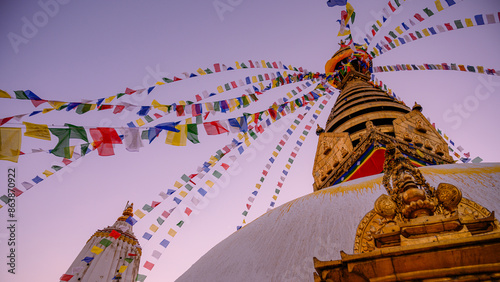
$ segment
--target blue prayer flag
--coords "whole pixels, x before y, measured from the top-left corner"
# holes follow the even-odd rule
[[[205,196],[207,192],[207,191],[202,188],[199,188],[198,191],[202,196]]]
[[[182,200],[176,197],[174,197],[174,202],[176,202],[177,204],[181,204],[180,203]]]
[[[152,234],[150,234],[146,232],[145,232],[143,236],[142,237],[147,240],[150,240],[152,236]]]
[[[164,247],[165,249],[169,244],[170,242],[168,240],[164,239],[160,242],[160,245]]]
[[[150,94],[151,92],[155,87],[156,86],[151,86],[153,87],[149,87],[147,91],[147,94]]]
[[[87,263],[89,263],[95,258],[91,257],[85,257],[85,258],[81,260]]]
[[[131,216],[129,216],[126,220],[126,222],[133,226],[138,221],[135,219]]]
[[[41,182],[42,181],[44,180],[40,177],[38,176],[37,176],[31,180],[37,184]]]

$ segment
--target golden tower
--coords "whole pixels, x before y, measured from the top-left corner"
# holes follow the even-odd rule
[[[325,129],[318,127],[317,133],[319,137],[313,172],[315,191],[346,181],[381,173],[383,167],[385,147],[389,143],[396,142],[402,152],[417,166],[453,163],[452,158],[448,155],[447,144],[422,113],[422,107],[417,104],[411,109],[384,91],[375,86],[370,80],[371,57],[362,49],[356,46],[356,52],[341,43],[341,47],[325,65],[326,73],[330,75],[330,83],[341,91],[328,119]]]

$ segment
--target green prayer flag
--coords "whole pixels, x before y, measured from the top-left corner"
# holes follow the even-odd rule
[[[67,123],[64,125],[70,128],[49,128],[50,132],[58,138],[59,140],[55,147],[49,152],[57,156],[67,158],[72,158],[69,150],[69,146],[70,146],[69,142],[71,138],[76,139],[80,139],[88,143],[87,135],[85,129],[82,127],[72,125]]]
[[[213,176],[219,179],[222,175],[221,173],[216,170],[213,172]]]
[[[419,39],[423,38],[422,37],[421,33],[417,31],[415,31],[416,34]]]
[[[144,282],[147,276],[142,274],[138,274],[136,278],[136,281]]]
[[[294,164],[293,163],[294,160],[291,158],[289,158],[288,161],[290,164]]]
[[[181,177],[182,180],[186,182],[189,182],[190,180],[190,178],[185,174],[184,173]]]
[[[259,74],[258,77],[259,81],[264,81],[263,76]]]
[[[220,111],[220,103],[219,101],[215,101],[214,103],[213,101],[214,111]]]
[[[157,220],[158,224],[161,225],[164,223],[164,219],[163,219],[160,217],[158,217]]]
[[[257,134],[252,130],[247,131],[249,132],[249,134],[254,140],[257,139]]]
[[[193,186],[189,184],[186,184],[185,187],[188,191],[191,191],[193,188]]]
[[[66,104],[61,106],[57,109],[55,110],[59,111],[63,110],[69,106]]]
[[[281,151],[282,149],[282,147],[278,145],[276,146],[276,150]]]
[[[131,263],[133,260],[133,258],[125,258],[124,260],[129,263]]]
[[[149,115],[144,116],[144,120],[145,118],[148,123],[153,121],[153,117],[152,119]]]
[[[63,168],[61,166],[53,165],[54,166],[50,167],[56,171],[58,171]]]
[[[198,136],[197,124],[187,124],[187,139],[194,144],[196,144],[200,143]],[[200,118],[202,117],[200,116],[199,116]]]
[[[110,240],[103,238],[105,239],[102,239],[99,243],[105,246],[105,247],[109,247],[107,246],[111,245],[112,242]]]
[[[166,77],[163,78],[163,79],[166,83],[170,83],[174,81],[173,80]]]
[[[378,29],[376,25],[374,25],[376,24],[372,25],[372,27],[377,33],[378,31]]]
[[[79,114],[83,114],[89,111],[90,111],[92,104],[80,104],[76,109],[76,113]]]
[[[275,193],[278,194],[280,193],[280,190],[279,189],[275,189]]]
[[[242,214],[242,215],[247,216],[248,212],[246,211],[245,210]]]
[[[24,91],[20,90],[16,91],[14,91],[15,94],[17,99],[21,99],[25,100],[25,99],[29,100],[28,96],[26,95]]]
[[[243,63],[242,63],[239,65],[243,68],[249,68]]]
[[[90,143],[84,143],[86,144],[81,144],[81,154],[82,156],[86,155],[88,150],[89,144]]]
[[[319,107],[320,109],[324,109],[324,105],[322,104],[320,104]]]
[[[232,90],[231,89],[231,88],[228,82],[227,84],[226,82],[225,87],[226,91]]]
[[[397,39],[397,37],[393,31],[391,31],[390,30],[389,35],[395,39],[396,37]]]
[[[250,103],[247,96],[245,94],[243,97],[242,95],[243,107],[246,107],[250,105]]]
[[[204,70],[207,74],[212,74],[213,72],[208,68]]]
[[[119,93],[116,95],[118,100],[120,98],[123,96],[127,94],[123,93]]]
[[[185,222],[181,220],[178,224],[177,222],[177,226],[182,227],[182,226],[184,223]]]
[[[150,205],[146,204],[145,204],[142,209],[148,212],[151,212],[153,209]]]
[[[300,124],[300,121],[296,119],[295,121],[294,119],[294,123],[298,125]]]
[[[393,48],[395,48],[396,47],[393,42],[390,42],[389,45]]]
[[[307,136],[309,132],[306,130],[304,130],[303,133],[303,135]]]
[[[148,130],[143,130],[145,131],[142,131],[141,135],[141,139],[145,140],[149,140],[148,134]]]
[[[274,68],[272,66],[268,61],[266,64],[268,68]]]
[[[399,8],[400,6],[399,0],[394,0],[394,1]]]
[[[423,11],[428,15],[426,16],[430,16],[429,17],[434,15],[434,14],[429,8],[425,8]]]
[[[355,12],[352,12],[351,17],[351,23],[354,23],[355,18],[356,14]]]
[[[263,177],[261,177],[260,180],[260,182],[264,182],[265,178]]]

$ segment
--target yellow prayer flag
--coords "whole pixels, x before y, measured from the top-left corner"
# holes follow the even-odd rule
[[[346,3],[346,10],[347,12],[346,23],[348,22],[354,12],[354,9],[350,3]]]
[[[237,69],[241,69],[241,67],[239,63],[240,62],[235,61],[237,62],[235,62],[236,66]]]
[[[26,127],[26,131],[23,136],[26,136],[44,140],[51,140],[51,136],[47,125],[43,124],[36,124],[27,122],[23,122],[23,123]]]
[[[278,152],[274,151],[273,151],[272,155],[275,157],[279,156],[278,155]]]
[[[466,18],[465,21],[465,22],[467,26],[468,27],[472,27],[473,26],[473,22],[472,21],[470,18]]]
[[[290,98],[293,98],[293,96],[289,91],[286,95]]]
[[[455,152],[454,154],[456,157],[460,159],[462,157],[457,153]]]
[[[284,71],[283,75],[284,77],[288,77],[287,71]]]
[[[379,27],[383,26],[382,25],[380,21],[378,20],[376,21]]]
[[[290,66],[289,64],[288,69],[293,71],[294,69],[291,64]]]
[[[417,153],[420,157],[424,157],[424,155],[421,151],[417,149],[416,151]]]
[[[484,69],[483,66],[477,66],[478,73],[484,73]]]
[[[168,107],[165,107],[167,106],[161,104],[155,100],[152,101],[152,106],[155,108],[160,110],[166,113],[168,112]]]
[[[118,271],[120,273],[126,272],[124,271],[126,270],[128,266],[127,265],[124,265],[120,266],[120,267]]]
[[[418,65],[418,68],[421,70],[425,70],[425,67],[422,65]]]
[[[102,248],[95,246],[93,246],[91,250],[91,252],[97,254],[95,255],[99,255],[103,250]]]
[[[396,46],[400,46],[399,40],[398,39],[394,39],[394,42]]]
[[[265,87],[261,81],[259,84],[258,84],[262,91],[263,90],[265,89]]]
[[[293,130],[297,129],[296,128],[296,125],[294,124],[293,124],[289,127]]]
[[[53,108],[44,108],[42,111],[43,114],[47,113],[55,109]]]
[[[265,60],[261,60],[262,68],[267,68],[267,66]]]
[[[201,68],[200,68],[196,71],[201,75],[205,75],[207,73]]]
[[[182,191],[178,194],[182,197],[185,198],[187,196],[187,192],[183,191]]]
[[[179,188],[183,187],[181,186],[183,185],[179,182],[177,180],[174,184],[174,187]]]
[[[218,92],[221,93],[224,91],[222,87],[223,86],[218,86],[217,89]]]
[[[243,139],[244,137],[245,136],[241,133],[237,133],[239,134],[237,136],[239,140]]]
[[[20,153],[22,133],[21,128],[0,127],[0,160],[5,160],[18,163],[18,158]]]
[[[207,180],[206,183],[207,186],[212,187],[213,187],[214,184],[215,183],[210,180]]]
[[[107,98],[104,100],[104,103],[109,103],[117,96],[111,96]]]
[[[309,104],[312,106],[314,106],[315,102],[314,101],[310,101]],[[319,113],[321,113],[320,111]]]
[[[12,98],[8,93],[0,89],[0,98]]]
[[[146,215],[140,210],[138,209],[133,213],[140,218],[142,218]]]
[[[441,0],[436,0],[435,3],[435,5],[438,11],[442,11],[443,9],[442,5],[440,1]]]
[[[261,184],[256,184],[256,188],[259,189],[261,188]]]
[[[288,170],[292,167],[291,166],[290,164],[286,164],[285,166]]]
[[[169,234],[172,238],[173,237],[175,236],[177,232],[171,228],[168,232],[168,236]]]
[[[246,138],[244,142],[247,147],[249,147],[251,144],[248,138],[247,139]]]
[[[144,125],[146,123],[140,118],[136,120],[136,124],[137,123],[139,127]]]
[[[444,133],[444,137],[447,141],[448,140],[448,136],[445,134]]]
[[[47,170],[46,170],[42,173],[47,177],[48,177],[52,175],[53,173]]]
[[[277,195],[273,195],[272,199],[273,198],[276,202],[277,198]]]
[[[156,232],[158,230],[158,226],[157,226],[154,224],[152,224],[149,229],[154,232]]]
[[[185,120],[185,124],[193,124],[192,119],[193,118],[189,118]]]
[[[65,102],[53,101],[48,101],[48,102],[54,109],[58,109],[65,104]]]
[[[252,83],[257,83],[258,81],[256,76],[252,76]]]
[[[183,100],[180,100],[179,103],[179,105],[184,105],[184,106],[188,104]]]
[[[337,36],[346,36],[352,33],[350,31],[349,29],[344,29],[342,33],[342,30],[338,32]]]
[[[246,224],[246,222],[244,218],[242,223],[245,224]]]
[[[154,84],[158,85],[163,85],[166,83],[159,81]]]
[[[404,33],[402,32],[404,31],[402,31],[400,26],[398,26],[394,29],[400,34]]]
[[[306,136],[302,135],[298,138],[301,139],[303,141],[305,141],[305,137]]]
[[[320,113],[321,115],[321,111],[320,110],[316,110],[315,113],[319,115]]]
[[[427,28],[423,29],[422,31],[425,36],[429,36],[430,34]]]
[[[167,137],[165,143],[168,144],[176,146],[186,146],[187,134],[187,125],[180,125],[180,124],[175,127],[180,131],[178,132],[168,131],[167,133]]]
[[[91,104],[91,106],[90,110],[95,110],[97,106],[97,104]]]

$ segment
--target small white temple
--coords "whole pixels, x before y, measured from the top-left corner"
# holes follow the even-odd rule
[[[68,281],[73,282],[80,281],[85,282],[108,281],[132,282],[136,280],[140,264],[141,250],[139,243],[132,230],[131,217],[133,214],[133,204],[127,204],[122,214],[113,225],[97,231],[93,234],[69,268],[66,273],[61,276],[60,281]]]

